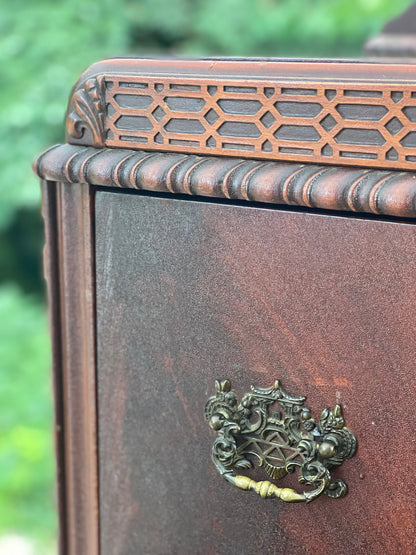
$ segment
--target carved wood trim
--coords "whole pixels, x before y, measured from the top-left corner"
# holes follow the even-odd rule
[[[74,142],[81,140],[92,146],[99,147],[104,145],[104,132],[105,118],[104,103],[105,85],[103,76],[99,76],[95,78],[88,79],[80,86],[76,87],[72,90],[70,102],[66,117],[66,128],[68,137],[71,137]]]
[[[285,205],[302,206],[324,209],[367,213],[412,218],[416,216],[416,173],[299,164],[213,157],[201,157],[183,154],[149,152],[120,149],[102,149],[88,148],[71,145],[58,145],[39,157],[34,169],[41,178],[70,183],[86,183],[97,186],[114,187],[252,201]]]
[[[167,62],[154,60],[120,60],[95,66],[74,87],[67,114],[67,141],[72,144],[100,147],[126,148],[260,159],[397,169],[416,169],[416,80],[409,73],[409,66],[391,64],[313,63],[254,60],[250,64],[234,61]]]

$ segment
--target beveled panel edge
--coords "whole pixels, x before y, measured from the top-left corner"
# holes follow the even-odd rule
[[[66,139],[68,143],[86,146],[137,149],[270,160],[275,160],[390,169],[416,169],[416,82],[413,64],[365,62],[261,60],[173,60],[119,59],[99,62],[86,71],[72,90],[66,116]]]
[[[249,160],[221,157],[207,157],[178,153],[165,153],[120,149],[101,149],[65,144],[54,146],[39,157],[34,164],[35,173],[43,179],[72,183],[85,183],[98,186],[192,195],[331,210],[410,218],[416,217],[416,173],[330,166]]]

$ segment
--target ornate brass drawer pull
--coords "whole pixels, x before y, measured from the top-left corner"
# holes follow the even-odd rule
[[[304,404],[307,397],[290,395],[282,388],[278,380],[271,388],[259,388],[251,385],[251,392],[244,395],[240,404],[231,388],[230,381],[215,381],[216,394],[208,399],[205,409],[205,415],[211,428],[217,432],[217,437],[213,444],[211,453],[214,464],[224,478],[241,489],[254,491],[264,498],[277,497],[287,502],[310,502],[323,493],[332,498],[340,498],[347,494],[347,486],[341,479],[331,479],[330,470],[341,465],[345,459],[351,458],[356,450],[356,437],[345,425],[340,406],[336,405],[332,410],[327,408],[323,410],[318,424],[312,417],[311,412]],[[257,482],[246,476],[235,474],[240,469],[250,469],[253,465],[253,459],[273,479],[277,480],[300,468],[299,482],[313,487],[313,490],[299,493],[289,488],[280,488],[268,480]],[[270,410],[271,406],[277,402],[283,410]]]

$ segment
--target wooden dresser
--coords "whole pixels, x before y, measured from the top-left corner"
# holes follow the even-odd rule
[[[67,142],[47,150],[34,164],[42,183],[47,246],[45,256],[53,340],[61,553],[73,555],[198,554],[416,554],[415,404],[416,396],[416,67],[402,64],[261,60],[169,60],[113,59],[92,65],[81,77],[71,93],[66,120]]]

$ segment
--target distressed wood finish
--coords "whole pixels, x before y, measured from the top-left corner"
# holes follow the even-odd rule
[[[414,278],[416,270],[416,228],[411,225],[245,207],[101,192],[97,194],[97,273],[99,434],[101,533],[102,554],[171,553],[265,553],[412,554],[416,548],[414,452],[414,427],[409,414],[416,394],[414,372],[416,301]],[[288,505],[276,500],[265,500],[232,487],[219,476],[209,456],[214,437],[204,419],[204,403],[214,391],[214,380],[229,378],[240,397],[252,383],[267,387],[278,377],[291,392],[308,396],[308,405],[314,412],[338,402],[342,405],[348,425],[358,437],[358,454],[337,470],[337,476],[348,481],[349,493],[342,501],[323,497],[308,505]],[[302,487],[289,479],[289,484],[298,490]]]
[[[94,261],[92,228],[93,194],[87,185],[78,184],[68,187],[66,183],[48,182],[43,185],[43,197],[47,244],[45,254],[45,271],[47,276],[53,347],[53,365],[56,411],[56,442],[58,469],[60,528],[60,554],[65,555],[98,554],[98,497],[96,425],[95,350],[94,295],[93,291],[94,273]]]
[[[37,159],[34,170],[42,178],[47,245],[45,259],[52,328],[60,518],[62,555],[277,552],[302,553],[414,553],[414,434],[410,412],[413,405],[416,298],[414,283],[416,244],[416,79],[413,65],[372,63],[264,60],[155,60],[117,59],[96,63],[83,74],[71,93],[66,120],[67,144],[53,147]],[[337,501],[325,498],[303,508],[265,501],[233,489],[218,476],[208,454],[213,437],[203,419],[203,408],[217,378],[231,378],[234,390],[243,394],[251,383],[268,386],[279,376],[290,392],[308,395],[308,405],[315,411],[340,401],[349,427],[358,435],[358,455],[337,470],[351,488],[347,498]],[[340,211],[345,215],[317,214],[317,209]],[[354,213],[371,214],[379,218],[353,218]],[[278,205],[291,205],[294,210],[278,210]]]
[[[92,66],[73,90],[67,113],[67,142],[86,146],[128,148],[264,159],[308,162],[410,170],[416,167],[416,82],[411,66],[362,63],[312,63],[262,60],[250,62],[210,60],[192,61],[134,60],[111,60]]]
[[[128,188],[157,192],[172,193],[300,206],[323,209],[368,213],[408,218],[416,217],[416,173],[404,172],[294,164],[279,162],[266,162],[227,158],[201,157],[183,154],[155,153],[118,149],[98,149],[67,145],[57,145],[39,158],[36,167],[37,174],[44,178],[64,180],[70,183],[87,183],[98,186]]]

